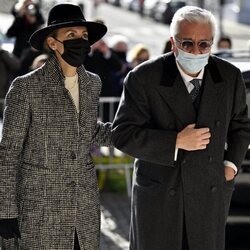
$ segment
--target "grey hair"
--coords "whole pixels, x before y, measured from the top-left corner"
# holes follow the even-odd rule
[[[191,6],[186,6],[181,8],[174,14],[172,21],[170,25],[170,34],[173,38],[174,37],[178,34],[179,30],[180,23],[185,20],[191,23],[194,22],[198,22],[207,23],[211,26],[212,32],[214,38],[217,31],[217,23],[214,15],[209,11],[205,9],[199,8],[201,7]]]

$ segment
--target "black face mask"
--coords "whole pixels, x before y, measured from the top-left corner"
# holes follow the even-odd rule
[[[83,39],[81,38],[75,39],[65,40],[62,42],[58,40],[55,37],[55,41],[56,40],[64,45],[64,51],[61,55],[62,58],[69,64],[74,67],[78,67],[83,64],[85,59],[87,55],[90,51],[90,46],[88,40]]]

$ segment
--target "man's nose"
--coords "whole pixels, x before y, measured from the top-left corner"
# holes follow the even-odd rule
[[[193,49],[192,49],[191,53],[197,55],[197,54],[201,54],[201,52],[197,43],[194,43]]]

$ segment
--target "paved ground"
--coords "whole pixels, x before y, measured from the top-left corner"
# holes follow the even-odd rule
[[[128,237],[129,233],[130,213],[130,198],[126,196],[121,195],[112,193],[101,193],[101,239],[100,250],[128,250]]]

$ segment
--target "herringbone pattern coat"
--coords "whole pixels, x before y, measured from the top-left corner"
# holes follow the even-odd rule
[[[76,228],[82,250],[97,250],[99,242],[99,197],[95,169],[90,154],[91,145],[95,144],[109,146],[111,142],[110,124],[97,123],[97,110],[101,83],[98,76],[86,71],[83,66],[78,68],[80,100],[80,109],[79,120],[75,107],[68,91],[64,87],[64,80],[62,72],[56,59],[53,55],[44,66],[34,72],[16,79],[13,83],[6,99],[5,113],[2,139],[0,147],[0,218],[7,218],[18,217],[21,234],[21,240],[19,240],[19,250],[66,250],[73,249],[74,233]]]

